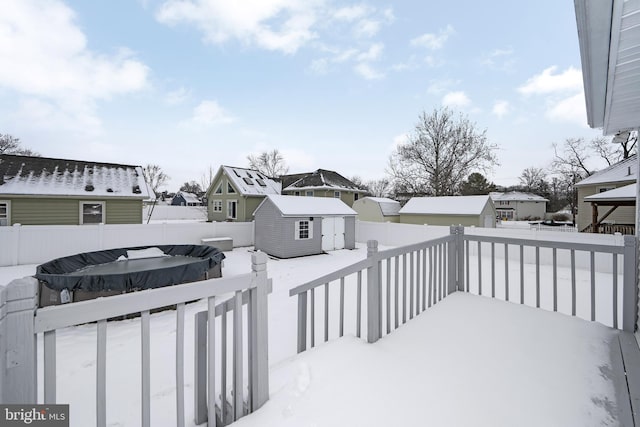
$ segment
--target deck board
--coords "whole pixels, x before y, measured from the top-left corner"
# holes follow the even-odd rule
[[[622,358],[626,375],[627,395],[630,406],[629,410],[631,418],[631,423],[621,425],[630,425],[637,426],[640,419],[640,349],[634,335],[628,332],[621,331],[619,335],[619,339]]]

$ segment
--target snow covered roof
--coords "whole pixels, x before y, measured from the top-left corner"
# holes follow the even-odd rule
[[[477,196],[451,196],[429,197],[415,197],[410,199],[405,206],[400,209],[400,214],[436,214],[459,215],[480,215],[487,204],[492,202],[488,195],[479,195]]]
[[[197,195],[196,195],[192,193],[182,191],[178,191],[175,197],[180,196],[188,203],[200,203],[200,200]]]
[[[378,204],[381,210],[383,216],[393,216],[398,215],[401,207],[399,202],[388,198],[370,197],[366,197],[361,200],[367,199],[372,201]]]
[[[490,197],[495,201],[523,201],[548,202],[548,199],[538,195],[531,193],[522,192],[514,191],[503,193],[490,193]]]
[[[62,159],[0,154],[0,195],[41,195],[99,197],[126,197],[140,199],[148,199],[153,196],[144,179],[141,167],[128,165]]]
[[[229,166],[220,166],[227,176],[231,181],[234,187],[244,196],[262,196],[270,194],[280,194],[281,190],[281,184],[263,174],[256,170]]]
[[[636,181],[637,169],[636,161],[637,155],[633,155],[628,158],[617,163],[607,168],[597,172],[581,181],[576,184],[576,187],[608,183],[627,182]]]
[[[283,191],[306,190],[323,190],[350,191],[360,193],[366,193],[367,191],[360,188],[351,181],[334,171],[319,169],[313,172],[291,175],[283,175],[281,178],[283,187]]]
[[[354,216],[358,214],[338,198],[277,195],[268,195],[258,207],[256,211],[268,200],[280,211],[283,216]]]
[[[587,202],[624,201],[636,201],[636,184],[634,183],[607,191],[588,196],[583,199]]]

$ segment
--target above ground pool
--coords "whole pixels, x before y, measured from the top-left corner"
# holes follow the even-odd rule
[[[78,301],[139,290],[168,286],[216,277],[221,277],[221,263],[226,256],[216,248],[202,245],[160,245],[154,246],[123,248],[84,253],[56,259],[38,266],[35,277],[40,281],[40,306],[55,305],[65,301],[66,297],[61,297],[61,292],[70,295],[73,301]]]

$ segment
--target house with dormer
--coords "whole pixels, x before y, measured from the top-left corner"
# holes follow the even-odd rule
[[[41,157],[37,157],[7,154],[0,154],[0,227],[16,224],[29,225],[52,225],[117,224],[142,223],[142,208],[143,200],[149,199],[152,193],[149,189],[144,179],[141,166]]]
[[[288,175],[281,176],[282,190],[283,195],[303,196],[318,197],[330,197],[340,199],[350,207],[352,207],[355,201],[367,194],[367,190],[361,188],[351,181],[334,171],[319,169],[313,172]]]
[[[252,222],[254,212],[266,196],[271,194],[276,195],[280,194],[282,184],[256,170],[229,166],[221,166],[218,170],[206,193],[208,217],[208,221]]]

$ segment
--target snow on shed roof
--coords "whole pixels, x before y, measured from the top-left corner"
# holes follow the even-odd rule
[[[200,203],[200,200],[197,195],[194,194],[189,192],[182,191],[178,191],[176,195],[176,198],[178,195],[182,196],[185,201],[189,203]]]
[[[630,184],[625,186],[617,188],[585,197],[584,200],[588,202],[594,202],[617,201],[636,201],[636,184]]]
[[[451,196],[429,197],[415,197],[410,199],[405,206],[400,209],[400,214],[436,214],[459,215],[480,215],[487,204],[492,202],[488,195],[480,195],[478,196]]]
[[[256,170],[229,166],[223,166],[221,167],[232,182],[234,187],[243,195],[248,196],[261,196],[271,194],[281,194],[281,184],[263,174]]]
[[[541,202],[543,201],[548,202],[548,199],[538,195],[531,193],[522,192],[514,191],[510,191],[512,192],[498,193],[495,192],[490,194],[490,197],[495,201],[501,200],[504,201],[532,201]]]
[[[378,204],[381,210],[383,216],[392,216],[399,215],[400,207],[401,207],[399,202],[388,198],[372,197],[365,197],[361,200],[367,199],[372,201]]]
[[[51,158],[0,154],[0,195],[6,194],[19,195],[44,195],[98,197],[125,197],[145,199],[153,197],[144,179],[141,166],[137,166]]]
[[[277,195],[268,195],[256,210],[257,211],[267,199],[273,203],[283,216],[354,216],[358,214],[338,198]]]
[[[576,184],[576,187],[608,183],[636,181],[637,170],[636,161],[637,155],[633,155],[607,168],[597,172],[581,181]]]

